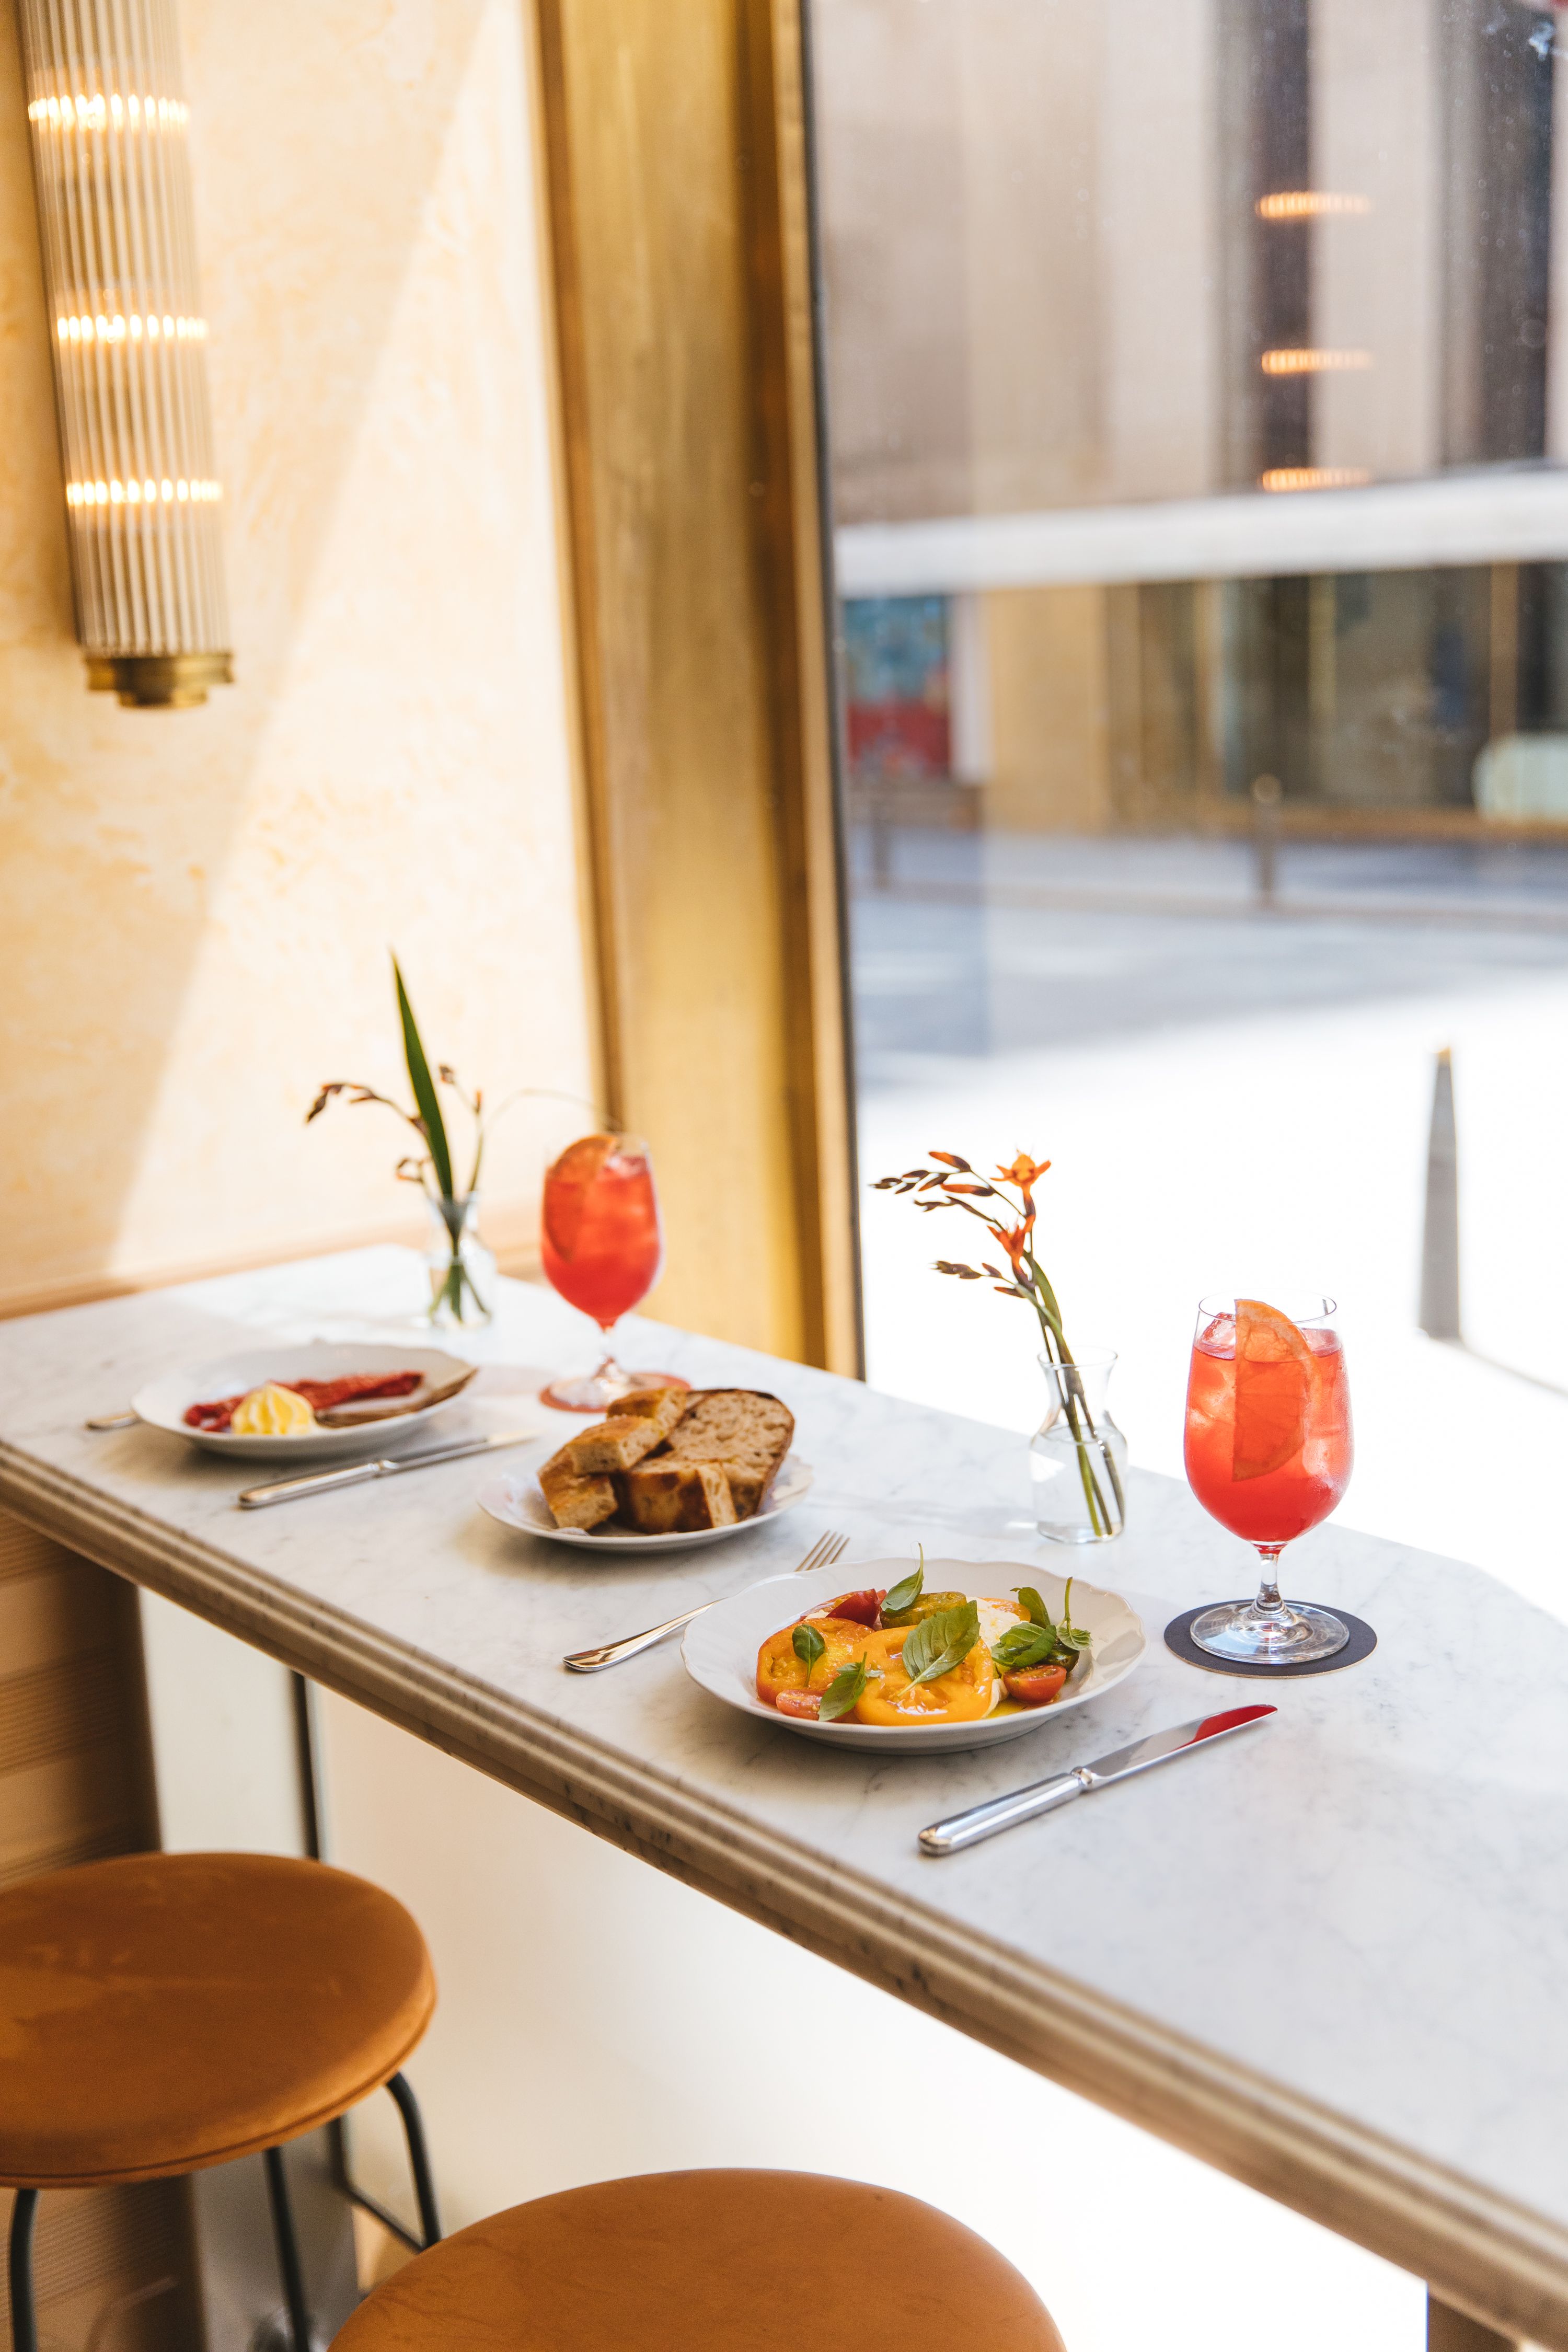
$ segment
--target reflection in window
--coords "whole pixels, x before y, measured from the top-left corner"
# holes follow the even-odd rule
[[[1553,136],[1554,15],[1517,0],[1131,0],[1113,8],[1071,0],[819,0],[817,100],[826,194],[835,493],[841,522],[1000,513],[1255,488],[1268,480],[1378,482],[1565,453],[1564,307],[1552,302],[1552,271],[1564,271],[1563,138]]]
[[[1123,1423],[1142,1460],[1174,1469],[1184,1344],[1198,1290],[1281,1280],[1340,1288],[1367,1365],[1357,1394],[1373,1429],[1345,1515],[1522,1576],[1546,1529],[1531,1484],[1470,1475],[1532,1412],[1552,1454],[1568,1435],[1568,1247],[1552,1173],[1568,1153],[1568,88],[1555,8],[1524,0],[814,0],[814,77],[846,756],[861,1165],[911,1165],[933,1145],[1047,1152],[1078,1325],[1124,1352]],[[1029,1419],[1031,1352],[961,1289],[927,1281],[921,1243],[883,1231],[877,1202],[866,1210],[868,1330],[872,1377],[996,1419]],[[1434,1054],[1455,1048],[1467,1355],[1429,1346],[1415,1330]]]

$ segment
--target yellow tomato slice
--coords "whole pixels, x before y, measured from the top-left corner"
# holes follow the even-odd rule
[[[1307,1410],[1316,1363],[1305,1336],[1295,1324],[1274,1308],[1256,1299],[1237,1300],[1235,1412],[1232,1476],[1238,1481],[1264,1476],[1300,1458],[1305,1443]]]
[[[875,1638],[858,1622],[823,1615],[795,1621],[767,1638],[758,1653],[756,1691],[763,1704],[776,1706],[780,1692],[786,1690],[823,1692],[839,1669],[860,1655],[865,1643]],[[826,1647],[808,1675],[805,1664],[795,1652],[793,1638],[798,1623],[809,1623],[822,1638]]]
[[[913,1685],[902,1666],[901,1653],[910,1629],[902,1627],[868,1634],[863,1652],[868,1669],[868,1685],[854,1711],[858,1722],[885,1727],[912,1723],[965,1722],[982,1719],[990,1712],[997,1674],[984,1642],[977,1642],[958,1667],[931,1682]]]

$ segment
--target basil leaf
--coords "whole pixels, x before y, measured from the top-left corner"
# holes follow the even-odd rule
[[[823,1654],[826,1646],[824,1638],[815,1627],[802,1622],[795,1628],[792,1639],[792,1645],[795,1655],[805,1667],[808,1675],[817,1661]]]
[[[1054,1632],[1052,1621],[1039,1592],[1035,1588],[1015,1588],[1016,1595],[1033,1624]]]
[[[1043,1663],[1051,1656],[1057,1646],[1056,1635],[1048,1628],[1031,1623],[1010,1626],[992,1646],[991,1654],[994,1663],[1000,1671],[1016,1671]]]
[[[1090,1637],[1088,1631],[1073,1627],[1070,1619],[1070,1599],[1073,1579],[1069,1577],[1067,1580],[1064,1591],[1063,1614],[1058,1632],[1058,1638],[1065,1644],[1080,1651],[1089,1646]]]
[[[979,1640],[978,1606],[971,1600],[961,1606],[921,1622],[903,1644],[902,1662],[912,1686],[931,1681],[959,1666]]]
[[[920,1597],[923,1585],[923,1563],[917,1570],[899,1582],[884,1595],[883,1612],[901,1612],[910,1609]]]
[[[868,1675],[866,1661],[862,1658],[838,1670],[823,1695],[817,1720],[835,1721],[852,1711],[866,1688]]]

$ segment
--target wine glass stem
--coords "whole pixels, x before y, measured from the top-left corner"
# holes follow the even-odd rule
[[[1261,1572],[1259,1587],[1253,1607],[1257,1612],[1282,1622],[1289,1613],[1282,1600],[1278,1580],[1278,1565],[1284,1545],[1255,1546],[1258,1553]]]

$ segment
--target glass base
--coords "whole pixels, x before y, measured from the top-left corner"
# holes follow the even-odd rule
[[[1194,1643],[1213,1656],[1237,1663],[1291,1664],[1310,1663],[1334,1654],[1349,1642],[1349,1629],[1328,1611],[1310,1604],[1284,1601],[1277,1610],[1261,1610],[1255,1601],[1240,1601],[1215,1606],[1194,1619],[1189,1631]]]
[[[1101,1545],[1118,1539],[1123,1530],[1119,1525],[1109,1533],[1096,1532],[1087,1525],[1051,1523],[1036,1520],[1037,1534],[1044,1540],[1072,1546]]]
[[[687,1391],[691,1384],[682,1375],[654,1370],[626,1371],[608,1356],[595,1373],[575,1378],[552,1381],[541,1392],[541,1402],[556,1410],[582,1413],[605,1413],[614,1401],[637,1391],[671,1387]]]

